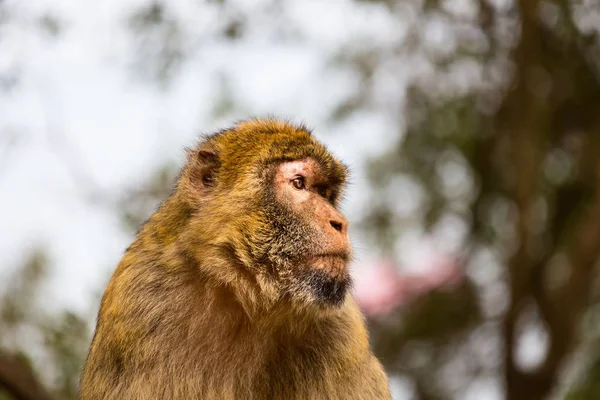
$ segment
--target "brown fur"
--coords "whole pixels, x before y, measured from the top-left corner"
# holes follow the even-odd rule
[[[219,399],[265,400],[270,399],[390,399],[387,379],[380,364],[371,352],[363,319],[351,295],[347,294],[340,304],[327,304],[311,293],[295,260],[312,253],[321,240],[307,221],[278,204],[270,188],[272,166],[284,161],[308,158],[316,161],[331,190],[331,205],[336,206],[347,171],[305,128],[274,120],[252,120],[208,137],[190,152],[174,192],[147,222],[123,257],[104,294],[94,337],[82,376],[80,395],[82,400]]]

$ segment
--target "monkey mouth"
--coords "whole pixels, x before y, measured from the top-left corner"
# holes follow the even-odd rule
[[[309,258],[308,263],[310,267],[324,272],[331,277],[334,278],[341,276],[347,273],[346,269],[350,256],[346,253],[323,253]]]

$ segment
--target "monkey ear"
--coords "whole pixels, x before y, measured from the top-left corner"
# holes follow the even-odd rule
[[[201,184],[206,188],[210,188],[216,186],[216,174],[218,169],[220,165],[220,161],[217,155],[209,151],[199,151],[197,157],[202,167],[200,170]]]
[[[205,192],[216,186],[217,180],[217,173],[221,163],[219,156],[214,152],[210,150],[198,150],[194,152],[191,152],[189,162],[190,167],[189,174],[189,180],[193,191]]]

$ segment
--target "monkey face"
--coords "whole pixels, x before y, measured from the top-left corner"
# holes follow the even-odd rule
[[[348,221],[334,206],[335,201],[339,188],[331,183],[318,162],[310,157],[299,160],[283,162],[275,166],[271,179],[271,190],[267,191],[264,207],[267,211],[267,219],[273,236],[268,252],[267,258],[287,294],[293,298],[325,305],[342,305],[351,282],[347,266],[351,257],[351,246],[348,234]]]
[[[182,172],[177,193],[188,201],[190,211],[181,218],[192,215],[192,223],[188,226],[181,242],[185,244],[201,263],[205,264],[204,270],[221,279],[231,280],[231,276],[213,266],[236,263],[235,273],[242,268],[250,271],[252,275],[241,275],[264,293],[269,302],[287,298],[305,304],[318,304],[323,306],[342,305],[351,282],[347,268],[351,255],[351,247],[348,235],[348,222],[336,208],[347,174],[346,167],[331,155],[323,145],[313,138],[307,128],[273,120],[251,120],[210,136],[189,153],[188,163]],[[207,252],[219,254],[208,259]]]

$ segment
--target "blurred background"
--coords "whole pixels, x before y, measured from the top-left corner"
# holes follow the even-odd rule
[[[473,400],[600,399],[600,42],[600,3],[596,0],[253,0],[105,0],[97,3],[66,0],[0,0],[0,400],[74,399],[102,291],[134,232],[168,193],[183,159],[183,148],[204,134],[249,117],[271,115],[307,124],[322,141],[352,168],[352,179],[343,208],[353,224],[355,294],[368,319],[374,348],[389,374],[395,400]]]

